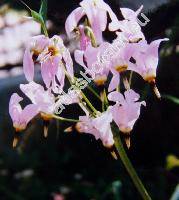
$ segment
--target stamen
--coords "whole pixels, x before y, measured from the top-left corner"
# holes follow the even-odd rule
[[[69,133],[73,131],[73,126],[71,126],[67,128],[63,131],[66,133]]]
[[[131,145],[130,138],[130,132],[126,133],[123,134],[123,135],[127,148],[129,149]]]
[[[43,122],[44,126],[44,137],[47,138],[48,134],[49,121],[44,120]]]
[[[126,90],[129,90],[130,89],[130,85],[126,77],[124,78],[123,79],[123,83]]]
[[[112,158],[113,157],[116,161],[118,159],[116,154],[115,151],[111,151]]]
[[[155,80],[154,80],[150,82],[149,82],[152,87],[155,94],[158,99],[161,99],[161,95],[155,83]]]
[[[19,140],[17,136],[15,136],[13,140],[13,145],[12,145],[14,149],[16,147]]]
[[[161,99],[161,95],[156,85],[155,84],[153,90],[158,99]]]

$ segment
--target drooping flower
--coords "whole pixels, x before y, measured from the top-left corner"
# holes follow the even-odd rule
[[[50,40],[49,44],[39,57],[39,59],[41,63],[41,67],[42,77],[45,83],[47,88],[49,88],[52,83],[52,87],[55,91],[55,88],[59,85],[56,83],[56,79],[57,77],[60,87],[60,89],[62,89],[64,85],[65,73],[65,71],[67,71],[70,78],[73,78],[74,74],[73,73],[73,61],[72,61],[70,53],[66,47],[64,46],[63,41],[60,37],[55,35]]]
[[[81,7],[79,7],[72,11],[72,12],[68,17],[65,24],[65,28],[68,36],[70,36],[71,32],[77,27],[79,22],[82,17],[86,15],[88,19],[90,25],[94,33],[96,40],[100,43],[103,41],[102,36],[102,32],[106,29],[107,25],[107,14],[109,14],[111,21],[110,23],[111,25],[117,21],[117,17],[116,16],[108,4],[107,4],[102,0],[83,0],[80,4]]]
[[[127,90],[124,94],[124,96],[120,93],[116,91],[112,92],[108,95],[108,99],[111,101],[113,101],[117,103],[115,105],[110,107],[110,110],[112,114],[113,118],[115,122],[118,126],[120,131],[124,133],[126,136],[129,136],[129,134],[132,130],[135,123],[138,118],[139,118],[141,105],[144,105],[145,107],[145,102],[138,102],[139,98],[140,98],[139,94],[138,94],[131,89],[129,90]],[[130,142],[129,137],[127,137],[126,140],[128,146],[130,146]]]
[[[107,111],[94,118],[93,118],[88,115],[79,117],[80,122],[77,123],[76,127],[79,132],[88,133],[94,135],[94,136],[96,140],[100,139],[102,141],[103,145],[107,147],[111,147],[114,143],[113,136],[111,129],[110,124],[112,121],[112,114],[108,111]]]
[[[119,24],[117,30],[119,30],[122,32],[116,32],[117,35],[121,35],[131,43],[135,43],[141,40],[144,40],[145,38],[144,34],[143,33],[139,24],[135,21],[121,20],[123,21],[119,21]]]
[[[99,47],[95,48],[90,45],[89,44],[85,51],[76,50],[74,54],[74,55],[76,62],[80,64],[92,78],[97,85],[102,85],[106,82],[109,71],[109,67],[106,66],[110,64],[109,61],[104,63],[101,60],[104,50],[109,47],[110,44],[106,42],[103,42]]]
[[[130,9],[126,8],[122,8],[120,9],[122,14],[124,18],[124,20],[121,20],[115,23],[111,24],[110,23],[109,30],[111,31],[115,31],[120,30],[120,32],[115,32],[119,35],[121,35],[125,38],[129,40],[127,41],[134,43],[132,42],[137,42],[142,39],[145,39],[145,37],[138,22],[138,18],[137,18],[143,7],[142,5],[136,12]]]
[[[20,84],[20,88],[23,93],[30,99],[33,104],[37,107],[40,114],[44,122],[44,135],[47,136],[47,134],[49,122],[53,117],[54,114],[58,114],[60,113],[56,113],[59,108],[60,110],[60,106],[64,108],[62,109],[66,108],[62,104],[67,105],[80,102],[79,101],[79,98],[77,92],[73,91],[69,91],[67,94],[62,93],[62,94],[56,97],[52,93],[50,89],[45,90],[43,86],[34,82],[31,82],[27,84]]]
[[[85,51],[76,50],[74,54],[74,55],[76,62],[83,66],[86,71],[92,78],[96,85],[102,85],[106,82],[109,72],[111,72],[113,76],[110,82],[108,89],[109,92],[115,89],[116,89],[120,82],[120,73],[127,70],[130,70],[130,66],[134,65],[130,61],[131,56],[132,57],[134,50],[135,52],[135,47],[134,45],[127,42],[121,41],[119,37],[115,39],[112,44],[105,42],[101,43],[98,48],[97,46],[96,48],[89,45],[88,46]]]
[[[34,62],[36,62],[38,57],[43,51],[45,49],[49,42],[49,39],[43,35],[39,35],[39,36],[32,37],[30,41],[28,43],[24,54],[23,63],[23,68],[25,76],[28,81],[33,81],[34,77]]]
[[[34,60],[40,62],[41,64],[41,72],[43,80],[47,88],[51,87],[55,91],[53,92],[59,93],[62,89],[64,85],[65,73],[66,70],[70,78],[73,78],[73,64],[70,53],[66,47],[64,45],[62,39],[58,36],[54,36],[50,39],[42,35],[41,36],[37,36],[33,38],[32,39],[29,43],[26,50],[25,51],[23,62],[24,73],[28,81],[33,81],[34,75]]]
[[[137,18],[139,14],[140,14],[142,9],[143,9],[143,5],[141,5],[139,9],[136,11],[131,10],[133,9],[125,8],[120,8],[122,14],[124,18],[124,19],[132,21],[136,21],[137,22],[138,21]]]
[[[50,40],[48,45],[44,51],[39,55],[39,59],[41,64],[41,69],[42,77],[47,88],[49,88],[52,84],[52,90],[53,88],[54,92],[62,90],[62,89],[64,85],[65,73],[67,72],[69,77],[72,78],[74,77],[73,67],[73,63],[69,50],[64,46],[63,41],[60,37],[55,35]],[[58,80],[58,82],[56,82],[56,77]]]
[[[47,137],[48,133],[48,126],[50,121],[53,117],[52,115],[54,114],[55,108],[55,98],[53,94],[52,94],[50,90],[44,90],[43,86],[34,82],[31,82],[27,84],[20,84],[20,88],[25,95],[31,100],[33,104],[37,107],[40,114],[43,120],[44,124],[44,136]]]
[[[136,63],[135,65],[131,65],[130,68],[132,70],[136,72],[142,76],[144,80],[150,83],[155,83],[156,73],[157,68],[159,59],[159,55],[158,50],[159,52],[159,46],[162,41],[168,41],[168,39],[166,38],[164,39],[159,39],[154,41],[149,44],[148,44],[146,40],[140,42],[136,44],[134,44],[136,49],[134,52],[133,57],[135,59]]]
[[[114,43],[110,46],[114,46],[114,51],[113,49],[112,54],[111,56],[109,52],[110,57],[109,59],[110,65],[108,65],[110,71],[112,72],[113,76],[108,88],[109,93],[110,92],[115,89],[116,89],[120,82],[120,73],[126,71],[126,70],[130,70],[130,67],[134,64],[130,62],[130,58],[131,58],[135,49],[132,44],[125,42],[123,42],[121,46],[115,46],[118,48],[115,48]]]
[[[13,127],[15,128],[16,132],[18,132],[22,131],[26,129],[28,123],[37,115],[39,111],[38,112],[38,107],[36,105],[32,104],[27,105],[23,110],[20,104],[20,102],[24,99],[21,97],[16,93],[13,93],[10,99],[9,106],[9,113],[12,119],[13,123]]]
[[[20,84],[20,88],[23,93],[32,101],[32,103],[38,107],[39,112],[44,113],[44,115],[46,119],[48,118],[50,119],[52,114],[54,114],[55,101],[55,97],[51,92],[50,90],[45,90],[43,86],[34,82],[31,82],[27,84]]]

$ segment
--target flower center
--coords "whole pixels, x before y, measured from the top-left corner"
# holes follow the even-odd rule
[[[42,111],[40,114],[43,120],[48,121],[52,119],[53,118],[51,114],[42,113]]]
[[[59,50],[57,48],[53,46],[49,46],[48,49],[48,53],[52,56],[57,56],[59,54]]]
[[[107,77],[105,75],[103,76],[97,76],[94,80],[94,81],[98,87],[99,86],[104,85],[105,81],[106,83]]]
[[[33,54],[32,53],[32,57],[33,61],[37,61],[38,56],[40,55],[41,51],[40,51],[36,49],[33,49],[31,50]]]
[[[117,72],[122,72],[127,70],[128,66],[126,65],[119,65],[121,66],[116,66],[115,68]]]
[[[14,123],[13,125],[16,131],[16,132],[20,132],[26,129],[26,124],[25,123],[17,124],[19,123]]]
[[[148,76],[144,77],[144,80],[150,83],[155,83],[155,76]]]

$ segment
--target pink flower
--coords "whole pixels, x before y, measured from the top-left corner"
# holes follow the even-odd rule
[[[102,42],[102,32],[106,29],[107,25],[107,14],[109,14],[111,21],[110,23],[111,25],[117,21],[117,18],[111,8],[102,0],[83,0],[80,4],[81,7],[76,8],[68,17],[65,24],[65,28],[68,36],[70,36],[70,33],[77,27],[78,23],[82,17],[86,15],[88,19],[92,29],[94,32],[96,40],[100,43]]]
[[[43,86],[40,85],[34,82],[31,82],[27,84],[20,84],[20,88],[25,95],[31,100],[33,104],[37,107],[40,114],[43,120],[44,124],[44,137],[47,137],[48,135],[48,129],[49,123],[52,118],[56,108],[55,99],[54,95],[52,94],[50,90],[44,90]]]
[[[94,136],[96,140],[100,139],[102,141],[103,145],[107,147],[111,147],[114,143],[113,136],[111,129],[110,124],[112,121],[112,115],[108,110],[97,117],[95,118],[90,117],[89,115],[85,116],[80,116],[79,118],[80,122],[77,123],[76,127],[79,132],[89,133],[90,134],[94,135]]]
[[[117,30],[121,29],[121,32],[116,32],[117,35],[121,35],[130,42],[133,43],[137,42],[141,40],[144,40],[145,38],[145,37],[142,31],[140,26],[136,21],[122,20],[123,21],[119,21]]]
[[[97,85],[102,85],[106,82],[109,71],[109,67],[106,66],[111,64],[109,62],[103,63],[105,62],[101,62],[101,57],[106,49],[108,48],[110,44],[106,42],[103,42],[99,47],[95,48],[90,45],[88,45],[85,51],[76,50],[74,54],[74,55],[76,62],[83,66],[86,71],[92,78]],[[84,62],[84,61],[86,61],[87,67]]]
[[[41,112],[43,117],[46,119],[50,119],[53,117],[50,115],[54,114],[55,108],[55,99],[54,95],[49,91],[51,90],[44,90],[43,86],[34,82],[31,82],[27,84],[20,84],[20,88],[25,95],[32,101],[32,103],[38,107],[39,112]]]
[[[124,20],[119,21],[109,26],[110,31],[115,31],[119,30],[122,32],[116,33],[123,35],[123,37],[127,39],[131,42],[136,42],[141,39],[145,39],[144,34],[142,33],[140,25],[139,26],[137,17],[141,11],[143,7],[142,5],[136,12],[130,9],[126,8],[122,8],[120,9],[122,14],[124,18]]]
[[[37,59],[40,54],[46,47],[49,41],[48,38],[43,35],[39,35],[39,36],[32,37],[30,41],[28,43],[24,54],[23,63],[23,68],[25,76],[28,81],[32,81],[34,77],[34,62],[38,60]]]
[[[136,61],[136,64],[130,66],[130,70],[132,70],[136,72],[142,76],[144,80],[150,82],[148,83],[155,82],[156,74],[156,72],[158,64],[159,57],[158,52],[159,46],[162,41],[168,41],[168,39],[166,37],[165,39],[161,39],[157,40],[154,41],[149,44],[148,45],[146,40],[140,42],[136,44],[134,44],[136,49],[133,55],[133,57]]]
[[[74,54],[74,55],[76,62],[83,66],[86,71],[92,78],[96,85],[102,85],[106,82],[109,72],[111,72],[113,76],[109,85],[108,92],[112,91],[112,90],[116,89],[120,82],[120,73],[129,69],[130,69],[129,66],[133,65],[130,61],[131,56],[132,58],[133,52],[136,50],[132,43],[122,42],[119,37],[118,39],[117,37],[116,41],[111,44],[107,42],[104,42],[99,45],[100,46],[96,48],[89,45],[88,45],[85,51],[76,50]]]
[[[64,85],[65,73],[67,71],[69,77],[73,79],[74,75],[73,68],[73,61],[72,61],[70,53],[66,47],[64,46],[63,41],[59,36],[53,36],[49,41],[49,43],[45,50],[39,55],[38,59],[40,60],[42,77],[47,88],[49,88],[52,84],[52,90],[53,88],[54,92],[59,93],[62,89]],[[56,81],[56,77],[57,79],[59,81]]]
[[[62,93],[61,95],[58,95],[58,99],[56,103],[57,108],[59,105],[65,104],[63,105],[68,105],[76,103],[79,103],[80,102],[80,98],[82,98],[80,92],[82,91],[78,90],[74,90],[72,89],[71,91],[70,87],[67,93],[63,92]]]
[[[24,109],[22,109],[19,103],[23,100],[17,93],[15,93],[11,96],[9,104],[9,112],[13,122],[13,125],[16,131],[19,132],[25,130],[27,125],[33,117],[34,118],[38,113],[38,107],[36,105],[32,104],[27,105]]]
[[[53,92],[59,93],[62,89],[64,85],[65,73],[66,70],[68,74],[72,79],[74,75],[73,72],[73,64],[70,53],[66,47],[64,45],[62,40],[59,36],[55,36],[50,39],[44,36],[37,36],[33,38],[32,38],[25,52],[23,61],[24,71],[26,77],[28,81],[32,81],[34,76],[34,59],[36,56],[36,61],[39,61],[41,64],[41,72],[43,80],[47,88],[51,87],[55,91]]]
[[[110,55],[110,60],[109,58],[110,64],[111,65],[108,65],[110,71],[112,72],[113,76],[108,88],[109,93],[110,92],[118,87],[118,86],[120,82],[120,73],[130,69],[130,66],[133,65],[130,61],[130,59],[132,56],[135,49],[132,44],[124,42],[122,46],[117,48],[113,50],[112,55],[108,54]],[[113,47],[113,44],[112,45]]]
[[[136,121],[139,118],[141,105],[144,105],[145,107],[145,102],[138,102],[140,96],[135,92],[132,89],[128,90],[124,93],[124,97],[121,93],[115,91],[110,93],[107,98],[111,101],[117,102],[116,103],[114,106],[110,107],[110,111],[112,112],[113,118],[115,122],[118,126],[121,132],[126,133],[127,133],[131,132]]]
[[[122,14],[124,18],[124,19],[132,21],[136,21],[137,23],[137,18],[143,8],[143,5],[141,6],[140,7],[137,11],[133,11],[132,9],[126,8],[120,8]]]

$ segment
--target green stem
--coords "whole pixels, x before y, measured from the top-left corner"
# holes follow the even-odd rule
[[[41,27],[42,31],[46,37],[48,37],[48,33],[46,25],[47,15],[47,8],[48,0],[41,0],[41,6],[39,12],[40,16],[41,14],[42,20]]]
[[[93,47],[97,47],[97,44],[95,36],[93,30],[92,31],[91,27],[87,26],[85,26],[85,34],[91,39],[91,43]]]
[[[122,143],[121,138],[119,132],[120,131],[116,131],[117,128],[112,127],[113,133],[115,144],[116,149],[123,163],[131,178],[135,186],[143,199],[144,200],[152,200],[145,188],[143,184],[137,174],[129,159]]]
[[[65,118],[61,117],[60,117],[56,115],[52,115],[52,117],[61,121],[71,122],[75,122],[76,123],[80,121],[76,119]]]
[[[108,109],[109,104],[106,92],[106,91],[105,87],[103,92],[104,98],[104,103]]]
[[[92,87],[88,85],[87,88],[90,92],[91,91],[101,102],[101,99],[99,95],[97,93]]]
[[[83,92],[81,90],[81,94],[83,98],[86,102],[87,104],[96,115],[98,112],[91,103]]]
[[[130,72],[129,83],[129,84],[131,88],[133,74],[133,71]]]
[[[86,96],[80,88],[76,86],[80,91],[83,98],[86,102],[87,104],[96,115],[98,111],[97,111]],[[75,85],[75,82],[74,84],[72,79],[71,81],[71,78],[68,74],[64,66],[64,70],[67,77],[71,85]],[[73,78],[76,80],[76,77]]]
[[[101,92],[102,106],[102,110],[104,113],[105,109],[106,111],[109,105],[109,103],[107,97],[105,87],[102,93]]]
[[[106,111],[105,110],[105,104],[103,100],[102,102],[102,112]]]
[[[71,78],[68,74],[68,73],[65,68],[65,65],[64,67],[64,71],[70,84],[72,85],[70,86],[74,85],[76,86],[75,87],[79,89],[83,98],[86,102],[87,104],[96,115],[98,112],[94,107],[86,96],[80,88],[76,85],[75,84],[75,82],[77,78],[74,76],[74,80],[71,80]]]
[[[45,36],[48,37],[48,32],[46,27],[45,22],[41,24],[42,30]]]

